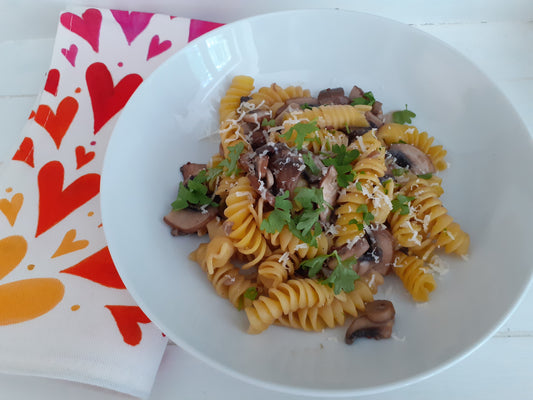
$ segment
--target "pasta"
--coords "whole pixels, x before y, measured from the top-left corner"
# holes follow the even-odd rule
[[[370,318],[378,289],[387,279],[387,275],[396,275],[415,302],[427,302],[437,285],[434,275],[441,269],[439,253],[467,256],[471,239],[450,214],[441,198],[443,193],[442,178],[435,174],[447,168],[446,150],[425,132],[420,133],[416,127],[402,124],[403,114],[392,113],[395,123],[385,123],[381,105],[370,92],[364,92],[355,86],[347,97],[342,88],[324,89],[313,98],[310,90],[297,86],[283,87],[275,83],[254,90],[254,78],[240,75],[234,78],[220,102],[220,152],[212,156],[206,164],[192,164],[182,168],[183,177],[173,209],[163,220],[172,227],[172,234],[208,234],[209,242],[200,244],[189,256],[205,273],[216,293],[244,312],[249,323],[248,333],[258,334],[274,324],[313,332],[344,325],[348,319]]]

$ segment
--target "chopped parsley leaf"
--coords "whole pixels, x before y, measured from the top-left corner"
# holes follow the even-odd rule
[[[226,167],[226,176],[231,176],[239,173],[241,171],[238,167],[238,161],[241,154],[244,149],[244,142],[240,142],[235,145],[228,147],[229,152],[228,157],[221,161],[218,165],[220,167]]]
[[[411,123],[412,122],[412,118],[416,117],[415,113],[407,109],[407,103],[405,106],[405,110],[397,111],[392,114],[392,116],[393,122],[401,124]]]
[[[192,205],[197,206],[202,206],[206,205],[215,206],[219,205],[213,201],[211,197],[207,195],[208,189],[205,184],[207,180],[207,172],[203,169],[193,178],[188,181],[186,186],[181,181],[180,183],[177,198],[171,205],[174,210],[179,210],[184,209]]]
[[[294,125],[285,133],[279,136],[287,140],[292,140],[294,132],[296,135],[294,139],[293,139],[296,146],[298,150],[301,150],[303,145],[304,141],[308,140],[307,136],[315,132],[319,129],[316,120],[314,120],[307,123],[300,122]]]
[[[359,105],[367,105],[372,106],[375,102],[376,101],[372,92],[370,91],[364,93],[362,97],[359,97],[352,100],[351,104],[352,106]]]
[[[391,202],[393,207],[391,212],[395,212],[399,211],[400,215],[405,215],[409,214],[409,202],[410,202],[416,198],[414,197],[410,197],[403,195],[399,194]]]
[[[353,181],[355,175],[352,169],[351,163],[359,157],[360,153],[357,149],[347,151],[346,145],[335,145],[331,148],[334,155],[324,159],[323,162],[325,166],[334,166],[337,172],[337,181],[340,187],[345,188]]]

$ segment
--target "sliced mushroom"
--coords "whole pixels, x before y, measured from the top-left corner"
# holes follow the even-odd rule
[[[305,151],[307,150],[302,150],[302,154],[308,154],[318,169],[320,171],[316,174],[312,174],[314,173],[307,167],[304,171],[304,175],[308,182],[311,183],[317,183],[321,181],[322,177],[323,177],[322,172],[325,167],[320,157],[317,155],[311,152]]]
[[[382,103],[376,100],[372,106],[371,112],[381,120],[383,119],[383,116]]]
[[[393,305],[390,301],[386,300],[376,300],[366,304],[365,309],[365,313],[368,319],[373,322],[379,323],[386,322],[395,318],[395,310]]]
[[[266,144],[268,140],[268,135],[266,131],[262,129],[256,129],[247,135],[249,143],[254,150]]]
[[[331,104],[338,105],[344,105],[350,103],[350,99],[344,95],[344,88],[338,87],[340,88],[331,88],[325,89],[319,92],[318,97],[318,101],[320,105],[327,105]]]
[[[395,157],[397,165],[401,167],[409,167],[412,173],[419,175],[431,173],[435,173],[436,170],[429,156],[415,146],[403,143],[399,143],[395,144],[392,144],[388,150],[391,155]]]
[[[269,167],[275,179],[275,184],[280,191],[284,191],[288,190],[292,196],[299,180],[300,176],[305,168],[303,161],[298,153],[293,153],[285,143],[277,143],[274,145],[267,145],[274,149],[274,151],[270,153],[270,158]]]
[[[323,195],[324,200],[330,207],[325,206],[325,209],[320,213],[319,217],[320,221],[324,223],[328,221],[331,214],[332,210],[335,205],[338,195],[339,187],[337,183],[337,172],[334,166],[329,166],[326,173],[319,183],[319,187],[322,189]]]
[[[362,256],[358,258],[358,262],[355,268],[354,268],[358,274],[363,275],[367,273],[371,269],[384,275],[390,274],[391,266],[393,261],[394,255],[395,240],[391,233],[386,229],[377,228],[369,230],[368,235],[370,245],[367,251]]]
[[[207,165],[206,164],[202,164],[187,162],[187,163],[183,165],[180,169],[181,174],[182,172],[184,186],[185,185],[186,185],[188,181],[196,176],[201,171],[206,169]]]
[[[368,122],[372,128],[378,128],[382,126],[384,124],[382,119],[377,116],[371,111],[367,111],[366,113],[365,111],[365,117]]]
[[[269,160],[269,156],[267,155],[258,155],[256,159],[256,170],[258,179],[262,179],[266,177],[267,173]]]
[[[361,337],[372,338],[377,340],[391,337],[395,314],[394,307],[390,301],[384,300],[378,300],[376,301],[367,303],[365,313],[355,318],[346,331],[345,340],[346,344],[352,344],[356,339]]]
[[[299,97],[295,98],[292,98],[286,101],[293,104],[297,104],[301,106],[306,105],[312,107],[318,106],[320,105],[318,99],[313,97]]]
[[[364,91],[360,88],[358,86],[354,85],[350,92],[349,96],[348,96],[350,100],[352,100],[356,98],[360,98],[363,97],[364,93]]]
[[[341,260],[345,260],[351,257],[359,257],[365,253],[366,253],[370,246],[366,238],[362,237],[350,247],[347,244],[336,250]],[[338,265],[336,258],[330,258],[328,261],[328,268],[333,269]]]
[[[208,207],[203,211],[198,211],[187,208],[180,210],[171,210],[163,219],[166,224],[173,228],[173,232],[179,234],[190,234],[205,230],[207,223],[216,217],[218,210],[216,207]]]
[[[300,104],[299,104],[295,102],[291,102],[292,99],[288,99],[286,103],[277,110],[275,118],[275,122],[276,126],[278,126],[282,125],[284,119],[286,114],[291,113],[295,111],[301,111]]]
[[[245,113],[243,117],[243,121],[260,125],[263,120],[263,119],[268,118],[266,119],[271,118],[272,114],[270,110],[262,109],[258,109],[250,111],[249,111]]]

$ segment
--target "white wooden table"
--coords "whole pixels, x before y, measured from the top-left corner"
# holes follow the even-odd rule
[[[242,0],[152,0],[74,1],[69,4],[86,5],[165,13],[222,22],[228,22],[259,13],[288,9],[336,7],[372,13],[410,24],[448,43],[476,63],[500,88],[512,102],[533,136],[533,0],[449,0],[437,2],[424,0],[376,0],[372,1],[338,0],[272,0],[268,1]],[[533,289],[529,289],[519,307],[494,337],[468,357],[441,373],[416,384],[390,392],[359,398],[379,400],[401,399],[500,399],[504,398],[533,399]],[[42,90],[51,55],[58,14],[67,5],[62,0],[0,0],[0,161],[10,156],[21,139],[20,133],[38,93]],[[185,399],[232,399],[237,397],[258,400],[268,399],[297,400],[301,397],[268,391],[236,380],[192,357],[171,343],[167,349],[150,400]],[[75,383],[32,377],[0,375],[0,399],[42,399],[117,400],[131,397],[101,389]]]

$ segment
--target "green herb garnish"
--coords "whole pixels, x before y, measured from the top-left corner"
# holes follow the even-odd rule
[[[337,265],[331,274],[327,279],[319,281],[323,284],[334,288],[334,292],[336,295],[343,291],[347,293],[353,291],[355,287],[354,283],[360,276],[353,270],[352,266],[356,263],[357,259],[355,257],[351,257],[343,261],[335,249],[331,254],[318,256],[312,259],[306,260],[299,265],[309,270],[308,275],[313,278],[321,269],[326,260],[332,257],[335,257],[337,261]]]
[[[291,220],[291,216],[292,204],[290,200],[288,200],[289,195],[289,191],[285,191],[283,194],[276,196],[275,201],[275,207],[273,211],[269,214],[268,218],[264,218],[260,226],[260,229],[272,234],[272,233],[281,232],[284,226],[288,224]]]
[[[311,153],[303,153],[302,156],[303,159],[305,164],[309,169],[313,175],[319,175],[321,172],[320,168],[318,167],[314,161],[312,156]]]
[[[375,220],[374,219],[374,215],[372,213],[368,211],[368,207],[366,204],[362,204],[357,208],[356,212],[364,214],[363,215],[363,222],[365,225],[369,225],[371,221]]]
[[[333,165],[337,172],[337,181],[340,187],[345,188],[353,181],[355,175],[352,169],[351,163],[359,157],[360,153],[357,149],[347,151],[346,145],[334,145],[332,149],[334,155],[324,159],[323,161],[324,165],[329,166]]]
[[[244,297],[251,300],[255,300],[258,296],[258,291],[256,287],[251,287],[247,288],[243,295],[244,295]]]
[[[184,209],[190,206],[202,206],[206,205],[215,206],[219,206],[211,197],[207,195],[208,189],[205,184],[207,180],[207,172],[203,169],[193,178],[188,181],[186,186],[181,181],[180,183],[177,198],[171,205],[174,210],[179,210]]]
[[[352,100],[351,104],[352,106],[359,105],[367,105],[372,106],[375,102],[376,101],[372,92],[370,91],[364,93],[362,97],[359,97]]]
[[[307,136],[317,131],[318,129],[316,119],[307,123],[300,122],[294,125],[286,132],[279,136],[287,140],[290,140],[295,132],[296,136],[294,139],[294,142],[298,150],[301,150],[304,142],[307,138]]]
[[[303,103],[305,104],[300,105],[300,107],[302,110],[311,109],[313,108],[307,103]]]
[[[405,106],[405,110],[404,110],[393,112],[392,116],[393,122],[401,124],[411,123],[412,122],[412,118],[416,117],[415,113],[407,109],[407,103]]]
[[[407,169],[401,168],[397,168],[392,170],[393,176],[395,176],[397,177],[402,175],[406,173],[407,171]]]
[[[419,178],[427,180],[431,179],[433,175],[431,174],[433,173],[427,173],[425,174],[417,175]]]
[[[409,214],[409,202],[415,199],[415,197],[410,197],[399,194],[396,198],[392,200],[392,212],[396,212],[399,211],[401,215],[405,215]]]
[[[261,126],[264,127],[268,126],[273,127],[277,126],[276,125],[275,119],[271,119],[269,120],[265,118],[264,118],[261,123]]]
[[[226,167],[226,176],[231,176],[239,173],[241,171],[238,167],[238,161],[242,152],[244,149],[244,142],[240,142],[235,145],[228,147],[229,152],[228,157],[221,161],[218,165],[220,167]]]

